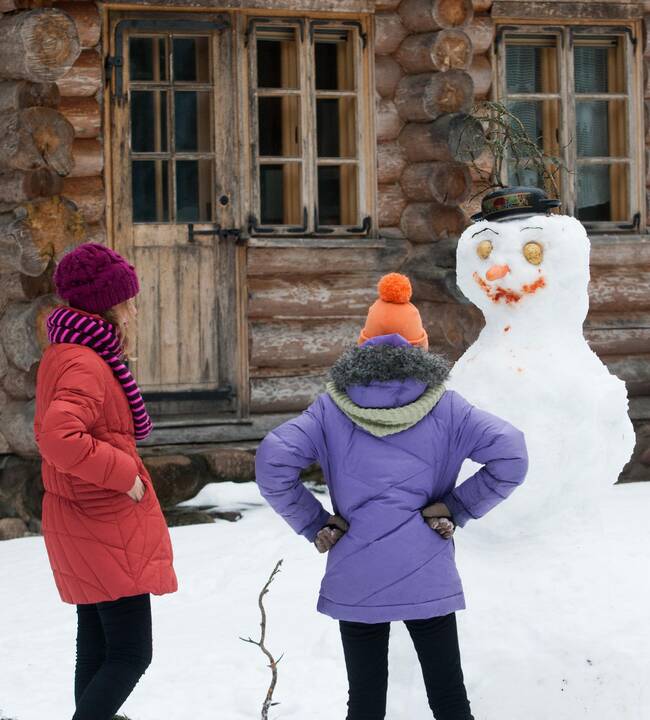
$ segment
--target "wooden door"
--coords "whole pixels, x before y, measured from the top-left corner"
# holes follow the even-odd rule
[[[111,94],[114,243],[136,266],[142,286],[138,298],[137,349],[132,364],[138,381],[156,414],[212,414],[236,410],[239,358],[237,285],[239,236],[235,226],[234,169],[236,165],[235,120],[229,20],[226,16],[202,16],[197,21],[185,15],[131,16],[123,14],[112,19]]]

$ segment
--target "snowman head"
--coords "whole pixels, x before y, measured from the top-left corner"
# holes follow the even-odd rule
[[[457,282],[463,294],[482,310],[488,322],[492,319],[514,322],[521,318],[558,327],[581,325],[588,309],[589,253],[589,242],[584,228],[579,221],[569,216],[540,214],[532,212],[514,212],[496,219],[484,211],[483,218],[466,229],[459,240],[457,255]]]

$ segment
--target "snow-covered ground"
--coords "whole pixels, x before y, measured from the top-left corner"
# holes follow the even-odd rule
[[[458,614],[466,680],[476,720],[648,720],[650,716],[650,522],[650,484],[613,487],[602,516],[588,531],[578,523],[558,527],[553,538],[500,541],[476,524],[456,533],[457,558],[466,589],[468,610]],[[205,487],[196,504],[245,509],[240,522],[175,528],[172,533],[181,590],[175,595],[154,599],[154,662],[122,711],[135,720],[189,719],[196,720],[255,720],[269,681],[261,651],[238,638],[258,633],[257,594],[279,558],[285,562],[266,599],[269,615],[269,647],[277,654],[283,653],[272,718],[291,720],[341,720],[345,717],[346,681],[336,622],[315,612],[316,595],[325,560],[266,507],[253,484],[225,484]],[[21,720],[65,720],[72,716],[75,609],[58,601],[41,537],[0,543],[0,715]],[[403,625],[394,623],[391,638],[388,720],[423,720],[430,717],[415,655]]]

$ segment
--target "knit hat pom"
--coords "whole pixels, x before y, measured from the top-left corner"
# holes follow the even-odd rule
[[[389,273],[381,278],[378,284],[378,290],[380,299],[386,302],[401,304],[408,303],[412,295],[412,289],[410,281],[408,277],[402,274],[396,273]]]

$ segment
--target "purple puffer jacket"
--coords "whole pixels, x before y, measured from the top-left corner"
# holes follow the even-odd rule
[[[405,430],[379,438],[355,424],[327,394],[320,395],[303,414],[270,432],[257,450],[256,477],[262,494],[294,530],[312,542],[330,515],[300,481],[299,471],[317,460],[321,465],[335,509],[349,524],[349,529],[329,553],[326,572],[321,584],[318,610],[332,618],[370,623],[441,616],[465,607],[462,585],[455,564],[453,541],[446,540],[428,527],[419,511],[436,500],[447,504],[458,526],[482,516],[508,496],[524,479],[528,464],[524,435],[506,421],[474,407],[455,391],[445,391],[437,403],[420,421]],[[443,359],[410,346],[400,335],[375,338],[343,355],[331,371],[334,381],[358,406],[378,408],[397,407],[414,402],[429,386],[443,383],[449,371]],[[467,457],[485,466],[455,488],[460,467]],[[406,360],[394,361],[403,354]]]

